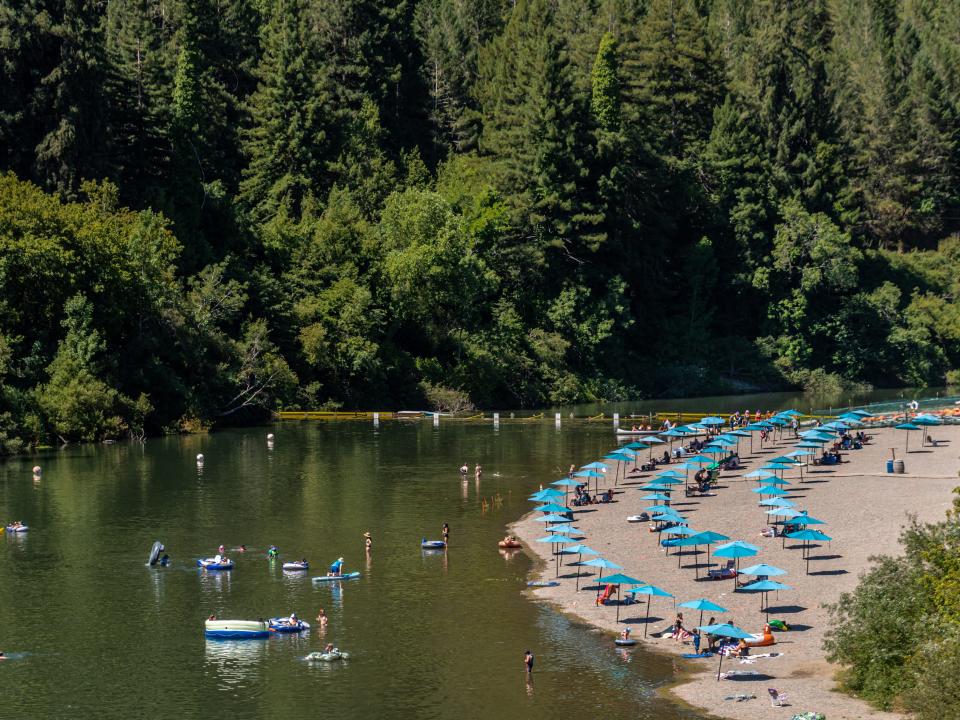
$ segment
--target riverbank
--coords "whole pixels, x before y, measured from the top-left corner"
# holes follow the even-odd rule
[[[902,715],[877,711],[866,703],[836,691],[837,667],[826,661],[821,645],[830,620],[825,607],[856,587],[860,573],[869,566],[871,555],[900,553],[898,535],[912,513],[922,521],[941,521],[952,503],[952,491],[960,482],[957,476],[960,426],[935,427],[930,434],[945,443],[935,448],[917,448],[904,455],[905,432],[889,429],[875,430],[873,442],[860,450],[846,453],[840,466],[808,468],[801,483],[798,472],[788,472],[791,494],[798,507],[827,523],[819,528],[833,541],[811,547],[808,575],[799,542],[759,536],[769,519],[757,505],[756,482],[744,475],[792,447],[794,440],[786,438],[749,454],[749,440],[741,450],[746,469],[723,474],[713,496],[684,498],[681,489],[671,506],[688,518],[695,531],[711,530],[761,547],[759,555],[741,560],[741,566],[764,562],[788,571],[778,579],[792,588],[769,596],[769,617],[785,620],[793,629],[776,635],[776,646],[754,650],[754,654],[779,653],[777,657],[759,658],[747,664],[724,660],[724,670],[755,673],[717,682],[717,658],[681,659],[679,654],[693,652],[692,647],[667,638],[643,637],[645,624],[650,633],[663,631],[674,621],[676,603],[704,597],[730,611],[716,614],[717,622],[732,622],[750,632],[761,633],[765,620],[759,595],[734,591],[733,580],[705,580],[708,560],[706,549],[672,549],[668,555],[644,523],[630,524],[625,519],[653,503],[641,499],[645,492],[638,489],[653,473],[633,473],[619,483],[614,503],[576,509],[575,524],[587,537],[583,542],[623,568],[619,571],[672,593],[676,598],[652,597],[649,622],[645,621],[646,604],[620,605],[620,623],[616,622],[617,605],[596,606],[596,576],[591,568],[583,568],[577,592],[575,567],[561,566],[557,586],[535,589],[532,595],[613,634],[628,626],[642,647],[677,656],[679,683],[669,691],[681,701],[717,716],[747,720],[787,716],[806,711],[822,712],[829,720],[894,719]],[[515,534],[544,562],[539,571],[542,580],[551,580],[557,573],[550,545],[534,541],[545,533],[530,513],[512,526]],[[897,448],[897,457],[905,459],[907,474],[885,474],[885,464],[892,448]],[[789,696],[789,707],[771,707],[767,688],[776,688]],[[685,610],[686,628],[700,624],[698,611]],[[723,699],[735,694],[755,695],[757,699],[739,703]],[[919,433],[911,433],[911,446],[919,445]],[[610,476],[626,469],[611,467]],[[710,559],[711,568],[722,562]],[[584,463],[595,458],[576,458]]]

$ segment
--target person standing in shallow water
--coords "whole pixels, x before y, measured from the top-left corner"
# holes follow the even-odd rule
[[[524,664],[527,675],[531,675],[534,665],[534,657],[531,651],[527,649],[524,656]]]
[[[450,532],[448,523],[444,522],[442,526],[442,536],[444,543],[448,543],[449,533]]]

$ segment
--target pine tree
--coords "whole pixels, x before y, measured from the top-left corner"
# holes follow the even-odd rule
[[[263,37],[263,55],[257,71],[259,84],[250,101],[251,128],[244,134],[244,149],[249,161],[240,189],[240,197],[255,222],[262,223],[281,212],[298,219],[307,198],[319,196],[327,184],[326,164],[331,156],[330,120],[335,114],[335,102],[325,76],[320,73],[315,38],[308,21],[305,0],[275,0],[268,16]]]

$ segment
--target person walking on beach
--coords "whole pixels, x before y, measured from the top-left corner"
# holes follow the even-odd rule
[[[449,533],[449,527],[448,523],[444,522],[442,526],[442,538],[444,543],[448,543]]]
[[[534,656],[531,651],[527,649],[524,656],[524,663],[526,674],[528,675],[532,674],[532,672],[534,665]]]

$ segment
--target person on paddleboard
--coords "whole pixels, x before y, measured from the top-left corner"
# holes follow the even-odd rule
[[[331,564],[328,576],[336,577],[342,575],[342,569],[344,562],[344,558],[340,556],[335,562]]]

